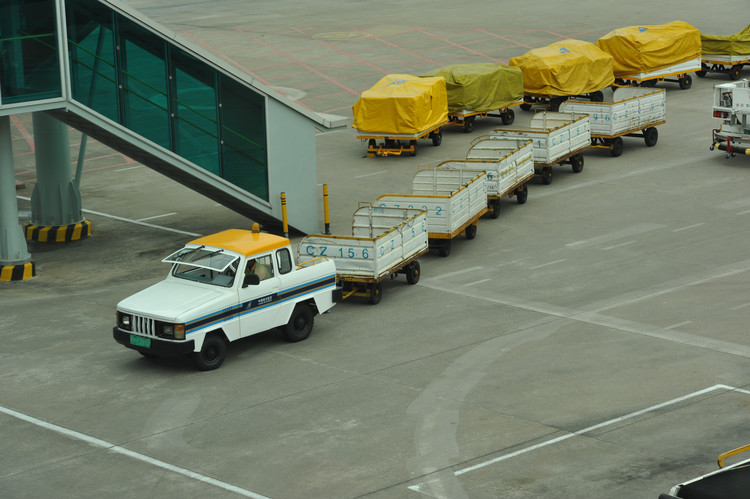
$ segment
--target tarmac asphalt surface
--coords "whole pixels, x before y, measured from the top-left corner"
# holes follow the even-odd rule
[[[216,371],[198,372],[184,359],[147,359],[115,343],[111,333],[117,301],[162,279],[168,269],[159,260],[196,236],[251,224],[248,220],[91,141],[81,188],[85,216],[93,223],[93,237],[64,245],[28,243],[39,274],[33,280],[0,284],[0,497],[40,497],[503,498],[658,497],[673,485],[714,469],[717,454],[750,443],[750,343],[746,334],[750,315],[750,160],[710,150],[712,88],[728,76],[711,73],[685,90],[667,82],[667,119],[653,148],[639,138],[626,138],[623,156],[614,159],[607,151],[587,150],[582,173],[558,166],[551,186],[531,181],[526,205],[505,199],[498,220],[481,219],[475,241],[455,240],[450,257],[423,256],[422,279],[412,287],[402,277],[385,283],[380,305],[347,300],[317,318],[310,339],[290,345],[274,330],[232,344],[225,364]],[[377,2],[324,0],[319,2],[130,0],[129,5],[319,112],[349,116],[358,95],[387,73],[419,74],[448,64],[500,61],[566,37],[594,41],[616,27],[683,20],[711,34],[730,34],[744,28],[745,2],[552,2],[490,1]],[[500,126],[499,119],[485,118],[467,135],[456,127],[446,129],[439,148],[424,140],[416,157],[369,158],[352,128],[317,135],[318,183],[329,184],[333,234],[348,234],[355,205],[386,193],[407,193],[418,164],[463,158],[471,140]],[[35,172],[31,115],[12,117],[20,222],[28,220]],[[76,158],[81,134],[71,130],[72,154]],[[518,110],[515,125],[521,126],[531,114]]]

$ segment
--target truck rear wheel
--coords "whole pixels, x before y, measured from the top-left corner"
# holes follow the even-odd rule
[[[286,339],[290,342],[296,342],[304,340],[309,337],[313,327],[314,321],[314,315],[308,304],[304,303],[299,303],[296,306],[287,324],[284,329]]]
[[[201,350],[192,354],[192,358],[196,368],[202,371],[207,371],[216,369],[221,366],[225,359],[227,346],[225,340],[216,334],[207,335],[204,341]]]

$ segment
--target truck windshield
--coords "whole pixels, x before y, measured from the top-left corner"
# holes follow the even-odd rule
[[[239,258],[220,249],[207,249],[203,247],[184,248],[165,258],[162,262],[173,263],[172,275],[176,277],[209,284],[228,287],[233,284],[239,262]]]

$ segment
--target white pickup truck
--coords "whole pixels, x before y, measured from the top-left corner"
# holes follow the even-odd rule
[[[317,258],[296,266],[289,239],[261,232],[256,223],[251,230],[231,229],[191,241],[178,251],[162,260],[173,265],[166,279],[125,299],[118,303],[113,337],[117,342],[146,356],[165,356],[190,355],[199,370],[214,370],[224,362],[228,342],[282,326],[287,340],[294,342],[304,340],[310,335],[315,315],[328,311],[340,297],[341,289],[337,288],[335,263],[325,258]]]

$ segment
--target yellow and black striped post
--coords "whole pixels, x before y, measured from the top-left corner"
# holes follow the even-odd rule
[[[91,223],[85,219],[81,222],[67,225],[55,226],[42,226],[29,223],[24,225],[25,238],[30,241],[55,243],[77,241],[91,236],[92,232]]]
[[[324,210],[325,232],[326,235],[330,235],[330,224],[329,209],[328,188],[327,184],[323,184],[323,192]]]
[[[281,192],[280,196],[281,196],[282,219],[283,225],[284,237],[289,238],[288,231],[287,208],[286,201],[286,197],[285,192]]]
[[[4,266],[0,264],[0,281],[17,281],[29,279],[36,275],[35,263],[31,261],[23,264],[11,265]]]

